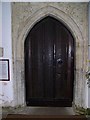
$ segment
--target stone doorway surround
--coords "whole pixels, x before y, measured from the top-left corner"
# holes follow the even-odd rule
[[[87,63],[88,53],[87,49],[88,45],[88,24],[87,17],[88,19],[87,13],[88,3],[51,3],[47,2],[45,3],[12,3],[12,40],[13,60],[13,76],[14,96],[14,106],[26,106],[25,99],[25,87],[24,68],[24,42],[27,35],[31,28],[39,21],[43,18],[47,16],[51,16],[57,19],[67,26],[67,27],[71,32],[74,38],[75,42],[75,50],[76,48],[75,55],[75,66],[74,71],[75,75],[74,82],[74,97],[73,104],[80,107],[85,107],[85,90],[86,80],[85,76],[87,69]]]

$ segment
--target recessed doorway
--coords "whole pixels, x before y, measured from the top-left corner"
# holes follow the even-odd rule
[[[24,44],[25,60],[25,78],[26,98],[26,102],[27,106],[53,106],[68,107],[72,106],[73,97],[73,93],[74,73],[74,54],[75,50],[74,45],[74,39],[71,33],[68,29],[63,23],[52,17],[48,16],[49,17],[46,17],[34,25],[34,26],[30,31],[27,36]]]

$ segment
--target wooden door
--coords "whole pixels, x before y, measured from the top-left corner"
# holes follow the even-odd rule
[[[25,51],[25,75],[26,95],[26,104],[29,106],[72,106],[73,94],[73,90],[74,70],[74,40],[69,30],[60,22],[54,18],[50,17],[46,17],[37,23],[29,32],[25,41],[25,47],[24,45]]]

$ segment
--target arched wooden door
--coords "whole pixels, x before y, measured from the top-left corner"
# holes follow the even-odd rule
[[[25,41],[25,71],[26,99],[26,104],[29,106],[72,106],[73,95],[73,91],[74,71],[74,40],[69,30],[60,22],[54,18],[52,17],[46,17],[37,23],[29,32]]]

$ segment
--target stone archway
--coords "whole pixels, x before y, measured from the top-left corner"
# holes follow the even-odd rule
[[[75,74],[74,91],[74,101],[73,101],[75,105],[83,106],[83,93],[85,84],[84,83],[84,77],[83,73],[85,70],[83,68],[84,60],[84,56],[83,52],[84,48],[83,47],[83,43],[84,39],[82,33],[79,28],[77,24],[75,23],[73,19],[64,12],[55,7],[49,5],[49,6],[44,7],[40,9],[30,16],[23,22],[21,22],[18,28],[17,36],[15,43],[14,41],[13,53],[14,71],[14,86],[15,84],[14,91],[15,95],[14,97],[15,101],[15,105],[24,105],[25,107],[25,92],[24,71],[24,42],[27,35],[31,28],[39,21],[43,18],[47,16],[52,16],[65,24],[71,32],[75,40],[76,53],[75,55],[76,57],[75,62],[76,60]]]

